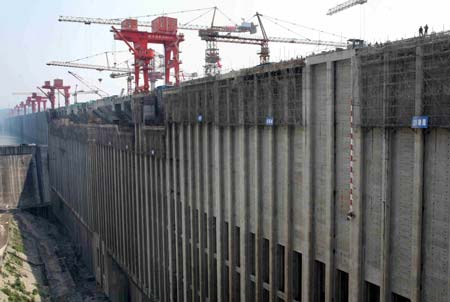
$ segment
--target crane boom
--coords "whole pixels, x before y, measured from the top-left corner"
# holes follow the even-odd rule
[[[123,19],[115,19],[93,18],[87,17],[65,16],[60,16],[57,21],[63,22],[82,23],[88,25],[94,24],[107,25],[121,25]],[[213,26],[212,29],[219,32],[248,32],[253,33],[257,30],[255,27],[237,26]],[[211,27],[202,25],[188,24],[178,24],[178,29],[187,30],[211,30]],[[138,21],[138,26],[152,28],[152,22],[144,21]]]
[[[100,71],[104,71],[123,72],[130,72],[132,71],[128,68],[124,68],[108,66],[97,65],[89,64],[74,63],[70,62],[55,61],[51,61],[46,64],[46,65],[51,66],[68,67],[86,69],[90,69]]]
[[[367,3],[368,0],[349,0],[336,6],[328,10],[327,15],[331,15],[330,16],[339,12],[360,4],[362,5],[363,4]]]
[[[316,45],[336,47],[346,47],[347,43],[330,41],[314,40],[304,39],[288,38],[276,37],[260,38],[240,36],[226,35],[217,34],[211,35],[202,32],[200,35],[203,40],[213,39],[218,42],[233,43],[247,44],[260,45],[265,41],[279,43],[297,44],[312,45]]]

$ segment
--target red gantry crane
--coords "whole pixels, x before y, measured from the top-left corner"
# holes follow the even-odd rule
[[[179,71],[181,62],[179,58],[179,45],[184,39],[184,35],[177,33],[177,19],[168,17],[158,17],[152,21],[152,32],[138,31],[138,21],[135,19],[126,19],[121,22],[121,29],[119,30],[112,26],[115,40],[121,40],[125,42],[134,55],[135,61],[135,73],[136,93],[145,92],[149,92],[149,80],[150,62],[154,59],[155,55],[154,50],[148,47],[148,43],[161,44],[164,46],[165,73],[165,85],[171,85],[170,78],[170,71],[174,68],[175,81],[175,85],[179,85]],[[140,76],[141,70],[143,74],[143,87],[139,86]]]
[[[171,85],[170,76],[170,71],[174,68],[175,85],[179,85],[180,76],[179,74],[181,62],[179,58],[179,45],[184,39],[184,35],[177,33],[178,28],[177,19],[168,17],[158,17],[151,22],[152,32],[138,31],[138,21],[135,19],[116,20],[111,22],[107,20],[95,18],[60,17],[58,21],[79,22],[87,24],[100,24],[115,25],[120,24],[120,29],[116,29],[113,25],[112,28],[114,35],[114,39],[124,41],[134,56],[135,62],[134,66],[135,88],[135,93],[148,92],[150,87],[149,82],[150,63],[155,58],[155,51],[148,46],[148,44],[162,44],[164,47],[165,72],[164,76],[166,85]],[[143,75],[143,85],[140,84],[141,72]]]
[[[13,95],[26,95],[27,97],[25,102],[23,103],[27,106],[31,107],[33,113],[37,112],[41,112],[41,104],[43,104],[43,110],[46,110],[46,103],[47,99],[46,97],[35,92],[14,92]],[[21,107],[17,106],[13,109],[17,110]],[[45,96],[45,92],[42,91],[44,94]],[[38,89],[40,89],[39,86]]]
[[[51,81],[45,81],[44,85],[40,88],[45,89],[50,91],[46,94],[49,100],[51,105],[51,109],[55,109],[56,97],[56,92],[57,92],[61,93],[64,97],[65,101],[65,106],[69,106],[70,104],[70,86],[65,86],[62,79],[55,79],[52,86]]]
[[[31,99],[35,101],[33,102],[37,103],[37,112],[41,112],[41,103],[43,106],[43,111],[47,110],[46,109],[46,104],[47,98],[39,95],[36,93],[32,93]],[[35,112],[34,110],[33,112]]]

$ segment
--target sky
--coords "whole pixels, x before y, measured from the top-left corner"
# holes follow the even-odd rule
[[[4,1],[0,15],[0,35],[2,43],[0,50],[0,108],[10,108],[24,100],[27,95],[13,95],[13,93],[26,93],[36,91],[36,86],[42,86],[45,80],[60,78],[74,89],[77,84],[79,90],[88,90],[66,71],[71,70],[92,84],[113,95],[118,95],[126,85],[125,79],[110,79],[109,72],[47,66],[46,62],[55,60],[70,61],[109,51],[116,51],[109,58],[110,63],[122,63],[127,60],[132,64],[132,56],[122,41],[114,41],[109,26],[58,22],[58,15],[110,18],[121,18],[150,15],[217,6],[223,14],[217,14],[216,25],[229,25],[232,21],[239,24],[242,19],[249,20],[257,11],[263,15],[263,23],[269,36],[344,41],[348,38],[361,38],[371,43],[417,36],[419,26],[428,24],[431,31],[450,30],[450,20],[448,16],[450,2],[443,0],[418,1],[414,0],[369,0],[366,4],[356,6],[333,16],[326,16],[326,10],[346,0],[295,1],[239,0],[192,0],[188,1],[174,0],[154,1],[144,0],[21,0],[17,1]],[[223,72],[254,66],[259,63],[258,46],[235,44],[219,44]],[[202,75],[205,46],[195,31],[182,31],[185,35],[185,40],[181,45],[182,70],[186,73],[196,72]],[[303,56],[325,50],[316,46],[292,45],[269,43],[272,62]],[[199,17],[204,11],[173,14],[182,23],[206,25],[210,24],[212,13]],[[106,55],[78,61],[82,63],[106,65]],[[96,99],[94,95],[78,96],[78,102]],[[161,45],[150,46],[161,53]],[[322,30],[316,32],[305,27]],[[139,19],[150,21],[153,17]]]

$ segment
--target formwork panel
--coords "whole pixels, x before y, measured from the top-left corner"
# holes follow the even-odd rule
[[[450,272],[449,254],[450,242],[450,137],[449,131],[445,129],[435,129],[426,135],[425,153],[424,176],[425,185],[424,191],[423,250],[423,301],[438,302],[447,302],[450,298],[449,280]]]
[[[350,105],[352,93],[351,88],[351,64],[350,60],[336,62],[335,81],[335,139],[335,220],[336,256],[336,264],[337,268],[348,272],[348,263],[350,243],[349,241],[350,231],[350,225],[347,219],[347,214],[349,210],[350,189]]]
[[[413,192],[414,192],[412,175],[414,175],[414,134],[412,130],[408,129],[403,129],[394,133],[392,140],[392,190],[391,213],[391,263],[392,291],[405,297],[409,297],[409,292],[412,260],[411,256],[412,246],[412,230]]]

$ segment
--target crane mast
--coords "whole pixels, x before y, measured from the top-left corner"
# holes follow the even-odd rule
[[[261,16],[262,15],[257,12],[256,11],[256,16],[258,20],[261,30],[263,37],[260,44],[261,45],[261,49],[259,53],[260,57],[260,64],[264,64],[269,62],[270,55],[269,44],[268,46],[269,39],[267,36],[265,29],[261,20]]]

